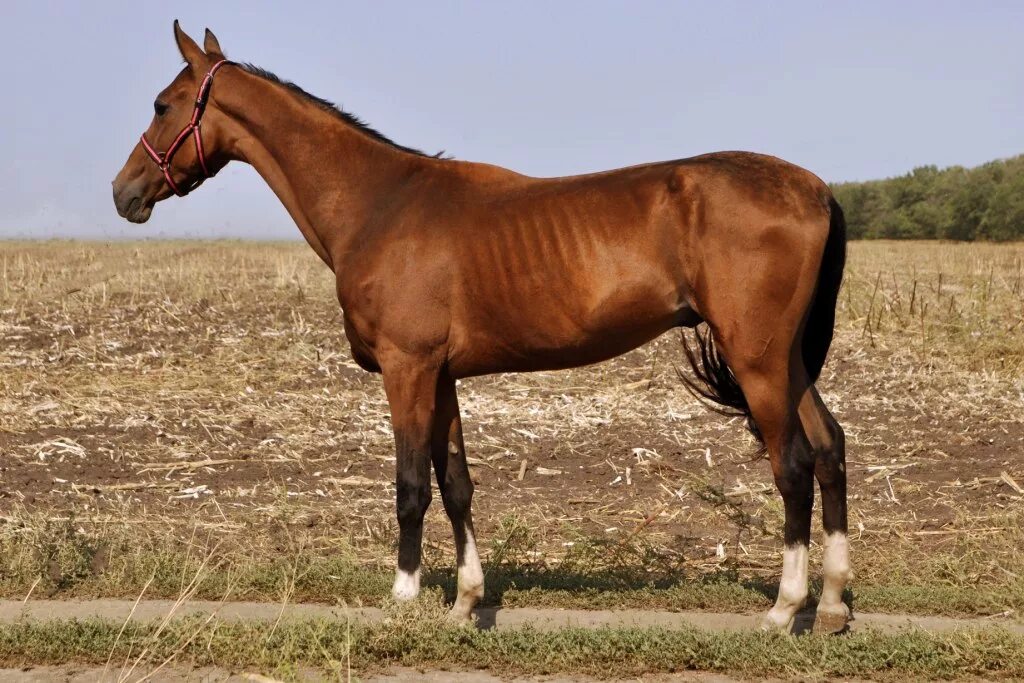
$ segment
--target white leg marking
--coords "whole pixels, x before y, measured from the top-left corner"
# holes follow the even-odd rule
[[[393,588],[393,595],[396,600],[402,602],[412,600],[418,596],[420,585],[420,570],[418,569],[411,573],[398,569],[396,575],[396,577]]]
[[[785,548],[783,558],[783,569],[777,601],[766,617],[764,627],[785,629],[789,628],[796,613],[804,605],[808,592],[807,582],[808,560],[807,546],[800,544]]]
[[[484,577],[475,539],[472,531],[467,530],[467,538],[463,554],[463,564],[458,569],[458,585],[460,596],[465,593],[482,594],[483,590]]]
[[[484,577],[475,539],[472,530],[466,528],[466,541],[462,554],[463,562],[458,568],[457,588],[458,592],[457,598],[452,610],[452,617],[465,620],[470,618],[472,609],[483,596],[484,592]]]
[[[839,532],[825,535],[823,563],[823,587],[818,611],[823,613],[848,615],[848,609],[842,601],[842,594],[848,582],[852,577],[849,554],[849,546],[846,534]]]

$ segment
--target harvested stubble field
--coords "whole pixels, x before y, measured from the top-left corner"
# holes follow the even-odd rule
[[[44,242],[0,245],[0,594],[4,597],[192,597],[371,605],[387,603],[394,552],[393,442],[380,377],[360,371],[350,358],[329,273],[303,244]],[[676,374],[683,361],[676,333],[608,363],[565,372],[473,378],[459,384],[475,488],[474,511],[489,583],[486,604],[506,606],[759,610],[769,606],[780,568],[782,506],[769,472],[737,420],[710,413],[687,393]],[[855,579],[851,599],[856,611],[1018,618],[1024,601],[1024,245],[852,243],[833,350],[818,387],[847,432]],[[399,615],[399,634],[348,633],[349,662],[360,668],[391,663],[475,665],[464,649],[486,647],[505,654],[480,661],[507,673],[567,670],[603,675],[698,667],[756,676],[771,672],[774,636],[736,635],[750,658],[726,657],[723,637],[628,633],[562,637],[496,642],[457,634],[427,648],[426,631]],[[1020,641],[1004,634],[968,636],[986,655],[950,664],[965,646],[940,638],[875,645],[951,655],[931,668],[872,663],[865,633],[831,642],[807,637],[803,659],[778,675],[930,675],[1024,675],[1024,668],[999,663],[1024,651]],[[427,611],[452,590],[450,529],[439,503],[427,515]],[[22,627],[0,628],[0,662],[61,661],[45,640],[72,635]],[[304,651],[269,648],[282,634],[271,630],[251,664],[273,670],[275,661],[337,664],[315,637]],[[110,633],[78,624],[79,659],[111,653]],[[166,630],[150,641],[154,652],[177,653]],[[677,659],[636,655],[664,640]],[[565,654],[585,641],[589,659]],[[242,667],[242,648],[225,661]],[[192,661],[209,659],[183,646]]]

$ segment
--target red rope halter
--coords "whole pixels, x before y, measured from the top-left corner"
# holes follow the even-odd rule
[[[200,185],[203,181],[211,176],[206,163],[201,134],[201,122],[209,96],[213,78],[218,69],[229,61],[221,60],[214,64],[204,78],[201,84],[195,101],[194,108],[190,121],[180,132],[165,152],[161,153],[156,151],[146,138],[144,133],[141,137],[141,144],[152,160],[157,164],[169,186],[178,197],[184,196]],[[183,191],[179,187],[172,178],[170,164],[175,154],[190,134],[194,137],[197,155],[204,176],[195,181]]]

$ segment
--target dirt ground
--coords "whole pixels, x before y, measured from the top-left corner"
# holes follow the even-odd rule
[[[227,535],[273,526],[327,530],[358,545],[393,539],[393,442],[380,378],[357,369],[346,346],[329,273],[302,244],[3,244],[0,301],[0,516],[36,514],[130,524],[191,525]],[[1022,246],[853,244],[835,342],[819,386],[847,434],[852,536],[858,544],[897,536],[922,551],[955,543],[962,532],[999,534],[1007,511],[1019,510],[1024,498],[1024,337],[1020,282]],[[527,529],[536,555],[553,558],[584,537],[625,543],[640,538],[680,561],[711,567],[737,558],[750,571],[777,572],[781,508],[766,461],[755,460],[753,442],[736,419],[712,414],[689,396],[675,375],[683,360],[677,332],[608,363],[564,372],[473,378],[459,382],[465,432],[476,489],[473,513],[483,543],[518,525]],[[450,554],[450,533],[439,504],[428,514],[428,557]]]
[[[0,601],[0,625],[29,611],[38,618],[100,615],[122,621],[132,601],[73,602],[44,599],[75,595],[61,548],[118,535],[123,553],[165,538],[180,546],[173,564],[215,547],[236,546],[256,561],[348,552],[378,575],[394,561],[393,436],[380,379],[357,368],[348,352],[330,275],[303,244],[111,243],[0,243],[0,541],[11,555],[0,570],[9,601]],[[847,432],[852,537],[857,586],[873,585],[886,615],[859,614],[852,628],[901,629],[908,623],[940,632],[967,624],[957,618],[902,616],[904,592],[885,597],[886,586],[954,586],[940,601],[977,587],[994,608],[954,610],[915,597],[929,614],[985,614],[971,625],[997,624],[1020,632],[1019,604],[1024,506],[1024,245],[976,245],[853,243],[838,313],[836,340],[818,387]],[[676,374],[683,361],[678,334],[670,334],[611,362],[563,372],[472,378],[459,383],[466,439],[476,491],[473,510],[486,566],[620,568],[642,575],[683,568],[691,577],[730,571],[771,584],[780,571],[782,507],[767,467],[738,419],[710,413],[686,392]],[[516,610],[500,598],[479,612],[480,626],[692,625],[707,630],[753,628],[757,616],[731,613],[728,596],[698,612],[552,610],[532,593]],[[121,680],[121,673],[83,665],[0,670],[3,681]],[[427,513],[426,565],[448,575],[452,561],[450,529],[438,503]],[[383,669],[366,680],[500,680],[501,672]],[[194,669],[173,661],[153,678],[184,681],[269,680],[243,670]],[[290,595],[268,591],[255,596],[271,602],[228,605],[238,619],[279,618]],[[75,576],[104,577],[117,559],[93,547]],[[137,595],[146,578],[125,576],[96,584],[104,596]],[[335,606],[321,604],[288,608],[333,619]],[[159,618],[169,604],[143,601],[137,609]],[[317,680],[323,671],[295,669],[291,678]],[[719,675],[687,674],[686,680],[730,681]],[[355,587],[355,595],[377,594],[375,585]],[[584,590],[573,606],[594,608]],[[373,620],[380,610],[362,607],[361,616]],[[193,599],[182,610],[204,609]]]

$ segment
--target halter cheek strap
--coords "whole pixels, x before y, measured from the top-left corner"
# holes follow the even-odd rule
[[[143,134],[141,138],[141,144],[149,156],[157,165],[163,174],[168,185],[177,196],[184,196],[199,186],[203,181],[211,176],[206,163],[201,134],[201,122],[208,101],[214,75],[225,64],[230,63],[226,60],[221,60],[214,64],[204,78],[199,88],[190,121],[180,132],[165,152],[158,152]],[[190,135],[194,138],[197,156],[202,170],[202,177],[196,180],[189,186],[182,190],[174,180],[171,173],[170,165],[174,155]]]

